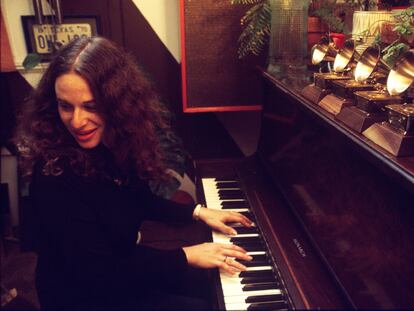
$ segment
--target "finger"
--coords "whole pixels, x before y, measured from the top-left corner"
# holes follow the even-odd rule
[[[232,222],[236,222],[240,223],[245,226],[248,227],[252,226],[253,222],[248,218],[245,216],[241,214],[236,212],[232,212],[230,216],[228,217],[227,221]]]
[[[218,222],[215,227],[216,229],[224,234],[229,235],[236,235],[237,233],[237,231],[233,228],[229,226],[228,226],[222,222]]]
[[[233,244],[227,244],[221,243],[220,246],[223,250],[223,254],[227,252],[225,251],[235,251],[243,253],[247,253],[247,251],[241,247]]]
[[[224,252],[224,255],[230,258],[236,258],[240,260],[247,261],[249,261],[253,259],[251,256],[246,254],[246,253],[238,251],[230,251],[226,250],[228,251]]]
[[[232,266],[231,266],[225,262],[221,262],[218,264],[218,268],[226,273],[230,275],[233,275],[239,272],[240,272],[240,270]]]
[[[234,258],[227,257],[226,261],[224,262],[228,265],[234,268],[239,271],[244,271],[248,268],[239,262],[233,259]]]

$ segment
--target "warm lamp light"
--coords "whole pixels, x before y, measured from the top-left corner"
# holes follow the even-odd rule
[[[387,81],[387,89],[390,95],[397,95],[402,93],[410,87],[414,80],[414,49],[410,49],[410,50],[404,53],[396,63],[393,67],[388,76]]]

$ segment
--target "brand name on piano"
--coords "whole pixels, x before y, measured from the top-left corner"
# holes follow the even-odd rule
[[[306,253],[298,240],[299,239],[294,238],[293,241],[295,245],[299,252],[299,253],[303,258],[306,257]]]

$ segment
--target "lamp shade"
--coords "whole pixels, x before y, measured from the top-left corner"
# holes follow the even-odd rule
[[[364,50],[374,42],[376,35],[380,33],[381,25],[385,22],[394,21],[393,15],[391,11],[355,11],[353,15],[353,20],[352,37],[356,43],[356,49],[359,54],[362,54]]]

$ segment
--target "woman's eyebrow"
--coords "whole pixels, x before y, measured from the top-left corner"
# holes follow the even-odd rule
[[[94,101],[96,100],[93,99],[89,100],[82,102],[84,104],[93,104],[96,102]],[[65,100],[60,98],[56,98],[57,101],[64,103],[71,104]]]

